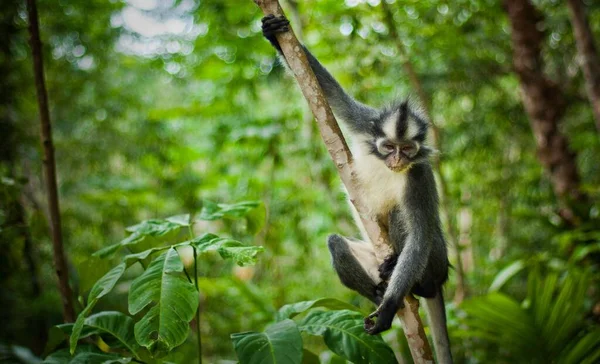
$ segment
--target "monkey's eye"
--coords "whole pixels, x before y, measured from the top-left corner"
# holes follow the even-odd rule
[[[395,149],[395,145],[391,143],[387,142],[389,143],[383,143],[381,147],[384,152],[388,153],[392,153]]]
[[[401,147],[400,152],[406,156],[410,158],[414,157],[416,154],[417,150],[415,146],[411,145],[405,145]]]

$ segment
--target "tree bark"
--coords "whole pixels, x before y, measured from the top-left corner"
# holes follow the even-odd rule
[[[547,78],[543,72],[543,62],[541,56],[541,45],[543,38],[543,34],[538,27],[538,22],[542,19],[541,15],[529,0],[504,0],[505,8],[511,24],[511,35],[513,50],[513,65],[520,81],[521,95],[525,109],[529,116],[530,122],[536,142],[538,158],[550,177],[554,192],[560,204],[560,209],[559,213],[565,222],[571,225],[577,225],[581,217],[576,214],[574,208],[575,204],[584,202],[586,198],[580,188],[580,179],[576,165],[576,154],[569,149],[568,141],[559,128],[559,123],[565,111],[566,103],[562,90],[551,80]]]
[[[362,222],[381,262],[392,252],[387,236],[387,232],[380,222],[365,218],[365,201],[361,200],[357,190],[356,178],[353,168],[353,157],[314,74],[310,66],[303,50],[291,29],[288,33],[277,34],[277,38],[285,58],[297,81],[305,98],[308,102],[318,124],[321,135],[328,150],[339,172],[341,179],[347,190],[349,198],[361,216]],[[399,311],[398,314],[415,363],[433,363],[433,357],[418,311],[418,301],[411,296],[407,296],[405,300],[405,309]],[[277,0],[254,0],[265,14],[283,15],[283,12]]]
[[[41,126],[41,140],[44,154],[43,161],[50,219],[50,223],[53,246],[54,267],[58,278],[58,284],[61,295],[63,310],[63,317],[66,322],[73,322],[75,317],[72,299],[72,293],[69,283],[69,276],[63,246],[59,205],[57,186],[55,161],[47,96],[44,76],[42,46],[39,34],[39,24],[36,4],[36,0],[27,0],[28,17],[29,21],[30,42],[33,60],[33,65]]]
[[[392,12],[386,1],[382,1],[381,4],[385,21],[391,36],[402,59],[403,66],[411,84],[417,95],[424,113],[430,124],[433,138],[432,143],[434,148],[439,150],[441,142],[441,134],[439,129],[433,120],[431,113],[431,103],[429,98],[423,87],[419,77],[412,64],[396,28]],[[442,172],[441,162],[441,156],[434,159],[434,168],[438,177],[440,200],[440,206],[447,233],[447,238],[453,251],[455,260],[457,277],[457,284],[454,298],[454,302],[458,304],[467,296],[468,292],[460,249],[458,242],[458,234],[451,218],[448,196],[448,189],[446,179]]]
[[[585,80],[588,97],[592,106],[598,132],[600,132],[600,59],[594,42],[594,38],[587,19],[585,13],[583,4],[581,0],[568,0],[568,5],[570,17],[574,32],[578,51]]]

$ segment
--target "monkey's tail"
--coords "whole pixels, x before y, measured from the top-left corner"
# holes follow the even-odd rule
[[[453,362],[446,322],[446,317],[444,301],[441,287],[440,286],[435,297],[430,299],[425,299],[425,306],[427,313],[437,359],[438,364],[452,364]]]

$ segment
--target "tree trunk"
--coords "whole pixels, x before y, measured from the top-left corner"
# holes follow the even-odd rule
[[[27,0],[28,17],[29,21],[30,43],[32,51],[33,64],[41,126],[41,138],[44,156],[43,162],[44,166],[46,190],[48,201],[53,248],[54,265],[57,276],[63,307],[63,315],[65,322],[73,322],[75,317],[74,309],[72,301],[72,292],[69,283],[69,275],[63,248],[60,214],[57,187],[55,162],[47,95],[44,77],[42,49],[39,33],[38,15],[35,0]]]
[[[581,218],[574,211],[574,205],[585,201],[585,196],[580,189],[580,180],[576,165],[576,155],[569,148],[568,141],[559,129],[559,123],[565,111],[566,103],[561,89],[543,73],[543,62],[541,56],[541,43],[544,36],[537,26],[542,17],[529,0],[505,0],[505,8],[511,24],[511,35],[513,50],[513,66],[520,80],[521,94],[525,109],[528,114],[535,139],[538,158],[550,177],[554,192],[561,207],[559,213],[565,222],[571,225],[577,225]]]
[[[581,0],[568,0],[568,5],[570,17],[574,32],[579,55],[584,76],[589,100],[592,106],[598,132],[600,132],[600,59],[594,41],[593,35],[586,17],[583,4]]]

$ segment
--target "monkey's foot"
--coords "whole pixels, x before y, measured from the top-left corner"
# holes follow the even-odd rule
[[[398,258],[398,254],[392,254],[384,260],[382,264],[380,265],[378,269],[380,278],[384,281],[385,281],[389,280],[395,267],[397,263]]]
[[[375,290],[374,294],[376,302],[379,305],[383,300],[384,295],[388,285],[386,281],[381,281],[380,283],[375,286]]]
[[[364,319],[364,328],[367,333],[371,335],[375,335],[387,330],[391,328],[392,323],[394,316],[399,309],[404,307],[403,302],[401,302],[398,304],[390,304],[388,300],[387,305],[385,302],[377,308],[377,310],[372,313]],[[372,320],[376,317],[376,321]]]

